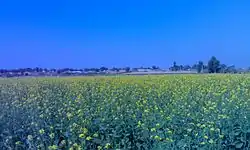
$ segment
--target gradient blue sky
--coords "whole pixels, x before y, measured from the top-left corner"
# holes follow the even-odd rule
[[[46,67],[50,68],[71,67],[82,68],[87,67],[114,66],[118,67],[129,66],[135,67],[157,65],[163,67],[169,67],[174,60],[179,64],[192,64],[200,60],[206,61],[213,55],[217,56],[223,63],[245,67],[250,66],[250,0],[244,0],[150,0],[81,0],[77,1],[61,0],[1,0],[0,5],[0,68],[35,67]]]

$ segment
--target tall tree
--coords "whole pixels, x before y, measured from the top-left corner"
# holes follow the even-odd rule
[[[223,73],[227,73],[227,65],[223,64],[221,64],[220,67],[220,72]]]
[[[159,69],[159,67],[154,65],[149,69],[151,69],[155,70]]]
[[[130,72],[130,67],[126,67],[124,68],[127,73]]]
[[[174,60],[173,65],[170,69],[172,70],[170,71],[177,71],[178,70],[178,66],[176,62]]]
[[[209,73],[218,73],[220,70],[220,61],[218,60],[217,59],[215,56],[212,56],[208,63],[208,69]]]
[[[185,66],[181,65],[177,68],[180,70],[184,70],[184,67]]]
[[[192,65],[191,69],[193,70],[197,70],[198,66],[199,65],[195,64],[193,65]]]
[[[199,61],[197,67],[197,72],[199,73],[203,72],[204,66],[203,62],[201,61]]]

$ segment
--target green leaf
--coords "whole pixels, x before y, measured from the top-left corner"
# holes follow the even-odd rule
[[[250,129],[249,129],[245,132],[250,133]]]
[[[243,132],[239,131],[235,131],[234,134],[236,136],[238,136]]]
[[[148,131],[143,131],[142,135],[144,136],[142,137],[148,137],[149,135]]]
[[[183,140],[181,140],[177,142],[177,146],[180,148],[184,148],[186,145],[185,141]]]
[[[240,142],[239,142],[235,144],[235,146],[237,149],[241,149],[243,147],[244,143]]]
[[[94,138],[93,141],[94,143],[98,144],[102,144],[104,142],[102,140]]]

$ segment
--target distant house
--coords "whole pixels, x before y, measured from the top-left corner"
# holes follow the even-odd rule
[[[132,72],[138,72],[138,68],[132,68]]]
[[[152,70],[153,69],[140,68],[136,70],[139,72],[151,72]]]
[[[60,74],[63,75],[68,75],[66,76],[71,75],[80,75],[84,72],[80,71],[77,71],[75,70],[73,71],[65,71]]]
[[[70,71],[70,73],[75,74],[80,74],[84,72],[80,71]]]
[[[88,71],[85,72],[89,74],[97,73],[97,71],[90,70]]]
[[[50,72],[46,75],[51,76],[58,76],[58,73],[56,72]]]
[[[106,71],[107,74],[114,74],[118,73],[118,71],[110,70]]]
[[[128,72],[124,69],[122,69],[118,71],[120,72],[118,73],[124,73]]]

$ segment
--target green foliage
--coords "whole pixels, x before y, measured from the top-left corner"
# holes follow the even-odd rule
[[[220,71],[220,61],[216,59],[218,58],[214,57],[216,56],[212,56],[208,63],[208,67],[209,73],[219,73]]]
[[[173,64],[174,65],[170,67],[169,70],[174,71],[178,71],[178,67],[179,68],[176,62],[174,60]]]
[[[202,61],[199,61],[198,64],[197,68],[197,72],[200,73],[203,71],[204,65]]]
[[[228,75],[172,75],[170,76],[116,77],[71,78],[0,79],[0,149],[68,149],[72,150],[85,149],[189,149],[250,149],[250,90],[250,76]]]
[[[126,72],[130,72],[130,67],[126,67],[125,70]]]

